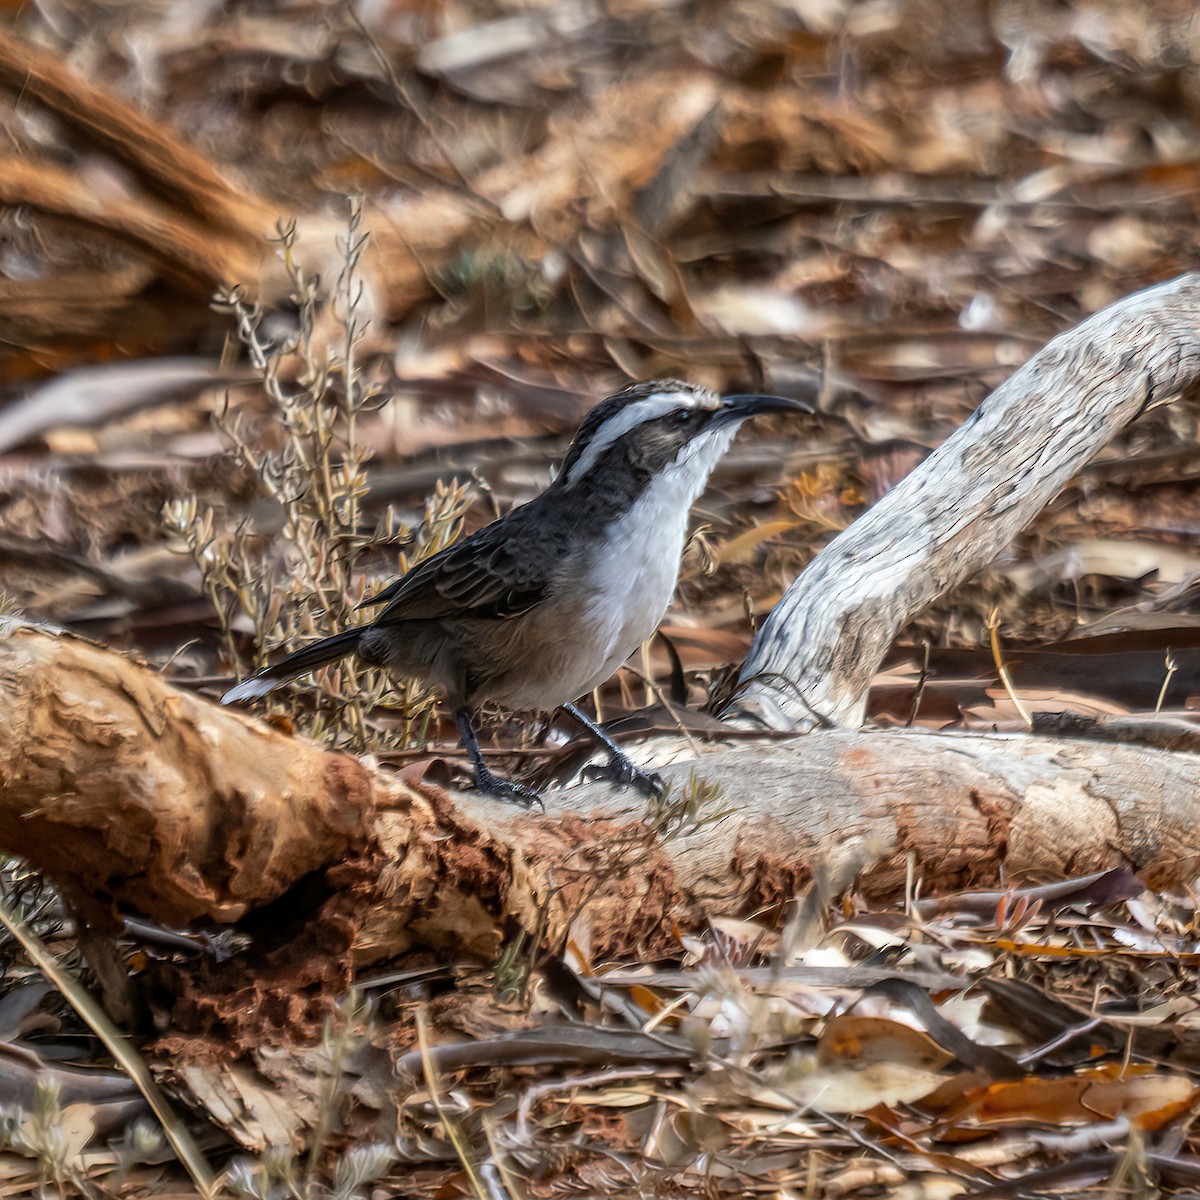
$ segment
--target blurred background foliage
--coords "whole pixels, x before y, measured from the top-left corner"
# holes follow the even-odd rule
[[[741,437],[701,501],[677,599],[659,639],[596,698],[606,717],[666,696],[698,706],[743,656],[757,622],[815,553],[910,470],[1047,339],[1124,294],[1194,267],[1200,183],[1200,17],[1185,0],[356,0],[0,0],[0,602],[150,658],[178,684],[215,694],[274,650],[344,624],[370,587],[543,488],[584,410],[628,379],[676,375],[719,388],[815,395],[820,413],[807,422],[761,422]],[[577,945],[529,1010],[501,985],[533,977],[537,943],[517,937],[494,973],[442,963],[359,980],[372,1005],[347,1005],[321,1053],[367,1065],[353,1088],[395,1087],[390,1051],[409,1053],[435,977],[432,1024],[438,1038],[487,1040],[569,1010],[608,1034],[688,1021],[741,1047],[734,1072],[695,1071],[667,1102],[675,1060],[635,1064],[646,1080],[577,1095],[578,1046],[568,1043],[550,1079],[497,1068],[445,1097],[413,1092],[384,1145],[349,1123],[323,1191],[320,1138],[303,1174],[287,1142],[303,1121],[332,1130],[342,1076],[317,1054],[238,1076],[238,1115],[191,1079],[190,1102],[259,1156],[231,1168],[237,1194],[360,1196],[401,1157],[403,1194],[483,1194],[470,1159],[487,1142],[556,1194],[697,1194],[950,1195],[1010,1172],[988,1195],[1031,1194],[1011,1164],[1050,1162],[1047,1188],[1116,1180],[1128,1194],[1155,1195],[1147,1171],[1196,1184],[1195,1109],[1195,898],[1155,898],[1120,871],[1051,893],[1038,887],[869,912],[860,896],[826,912],[817,886],[787,931],[716,912],[705,930],[679,932],[683,969],[658,989],[640,969],[601,991]],[[1189,711],[1200,696],[1197,408],[1190,396],[1147,414],[1105,451],[994,566],[905,630],[870,697],[874,721],[976,729],[1024,727],[996,671],[1002,655],[1026,711]],[[38,1119],[2,1114],[4,1194],[44,1193],[93,1137],[114,1138],[138,1104],[123,1073],[92,1070],[85,1106],[51,1061],[97,1055],[9,938],[0,942],[0,1098]],[[389,690],[350,664],[279,700],[274,720],[386,758],[427,755],[439,732],[427,694]],[[161,1145],[138,1125],[82,1165],[130,1195],[160,1186]],[[0,890],[73,967],[74,934],[50,890],[8,861]],[[901,960],[922,965],[921,1009],[857,1016],[864,962],[887,972]],[[775,969],[802,945],[849,982],[836,999]],[[979,1045],[927,1037],[929,995],[951,995],[966,970],[981,987],[942,1006]],[[950,1057],[968,1068],[919,1121],[910,1110]],[[1027,1077],[995,1076],[996,1044],[1022,1048]],[[177,934],[219,962],[228,932]],[[844,1066],[846,1119],[819,1117]],[[730,971],[770,968],[761,994]]]
[[[250,666],[269,646],[340,620],[373,579],[446,533],[422,523],[435,481],[472,484],[462,517],[470,530],[542,487],[582,411],[628,379],[678,374],[714,386],[818,394],[819,419],[742,438],[697,514],[703,526],[669,623],[695,703],[723,664],[740,659],[756,621],[816,550],[906,473],[1044,340],[1119,296],[1193,266],[1200,152],[1200,24],[1190,3],[850,0],[423,2],[119,3],[45,0],[11,8],[0,36],[0,98],[7,137],[0,158],[0,465],[0,570],[15,605],[160,658],[200,686]],[[897,649],[902,675],[930,651],[969,651],[970,661],[933,660],[935,677],[989,674],[988,624],[997,613],[1005,645],[1030,647],[1104,631],[1091,650],[1133,655],[1097,704],[1184,706],[1200,681],[1186,652],[1161,698],[1166,649],[1192,645],[1197,410],[1187,401],[1152,413],[1107,450],[995,569],[918,620]],[[211,416],[234,417],[247,446],[287,456],[275,387],[301,393],[323,372],[332,402],[357,411],[352,440],[329,451],[358,483],[337,592],[286,629],[260,608],[219,604],[161,508],[181,500],[256,541],[268,582],[296,573],[276,539],[288,519]],[[934,724],[1011,717],[1000,699],[955,686],[918,715]],[[639,683],[664,679],[672,660],[656,650],[608,696],[618,706],[646,698]],[[266,360],[255,365],[231,311],[252,311]],[[883,687],[873,714],[908,720],[907,701]],[[343,280],[354,258],[353,314]]]

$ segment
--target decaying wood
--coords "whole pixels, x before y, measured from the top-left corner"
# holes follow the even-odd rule
[[[672,950],[672,926],[692,927],[706,915],[780,911],[816,876],[851,881],[871,897],[899,896],[911,869],[926,891],[1126,866],[1157,887],[1182,883],[1200,873],[1200,757],[1151,749],[1034,737],[832,731],[745,746],[719,745],[662,769],[682,798],[694,776],[717,789],[690,811],[653,817],[641,797],[597,783],[550,793],[544,815],[476,796],[413,788],[353,760],[174,688],[145,666],[81,640],[10,620],[0,630],[0,703],[9,739],[0,792],[0,845],[57,879],[162,922],[233,921],[352,859],[371,866],[354,877],[361,894],[347,948],[362,963],[417,949],[489,958],[512,920],[559,945],[567,934],[599,955],[652,957]]]
[[[1083,466],[1120,430],[1150,406],[1168,400],[1193,384],[1200,375],[1200,275],[1188,274],[1124,298],[1051,341],[998,388],[940,448],[819,554],[785,595],[764,624],[745,663],[727,717],[780,730],[807,730],[819,725],[856,727],[862,723],[867,688],[899,630],[926,606],[991,563]]]
[[[352,757],[325,751],[265,725],[227,714],[209,702],[168,686],[155,672],[83,640],[9,620],[0,623],[0,703],[9,745],[0,774],[0,846],[94,897],[132,902],[138,910],[171,924],[202,918],[228,922],[285,892],[296,880],[366,844],[374,805],[375,778]]]
[[[400,812],[382,814],[378,828],[388,864],[380,878],[402,903],[373,909],[359,936],[360,951],[370,957],[431,944],[448,951],[495,952],[499,917],[515,917],[525,929],[544,923],[551,945],[568,933],[601,956],[649,958],[675,949],[671,925],[689,928],[706,915],[778,914],[819,875],[879,900],[900,897],[911,866],[924,892],[1127,867],[1155,887],[1179,886],[1200,868],[1199,757],[1038,737],[891,732],[821,731],[796,740],[717,747],[662,770],[680,793],[694,776],[720,789],[679,831],[663,837],[639,799],[593,784],[551,794],[544,817],[529,815],[468,795],[432,807],[443,837],[423,836],[415,859],[411,816]]]

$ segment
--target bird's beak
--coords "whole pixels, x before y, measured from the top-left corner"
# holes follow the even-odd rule
[[[773,412],[814,412],[813,406],[803,401],[778,396],[757,394],[725,395],[715,415],[720,422],[735,420],[740,421],[756,415]]]

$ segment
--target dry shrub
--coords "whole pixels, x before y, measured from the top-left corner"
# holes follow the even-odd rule
[[[269,402],[275,430],[252,430],[242,413],[226,406],[215,418],[236,459],[257,477],[277,519],[239,517],[189,496],[166,504],[163,519],[194,559],[217,617],[230,661],[241,669],[247,632],[256,669],[281,650],[289,650],[362,620],[356,610],[366,591],[365,561],[384,547],[391,552],[400,574],[458,539],[467,502],[467,488],[454,482],[436,487],[416,528],[403,527],[390,507],[370,526],[366,516],[368,454],[359,441],[359,420],[365,409],[383,402],[378,386],[368,381],[356,354],[365,329],[361,314],[363,290],[357,272],[367,241],[360,228],[361,208],[352,202],[342,248],[343,262],[331,313],[319,311],[317,280],[305,272],[298,258],[294,226],[281,229],[275,242],[292,284],[291,300],[299,317],[294,332],[274,343],[264,332],[264,312],[234,289],[217,300],[233,316],[239,340]],[[380,702],[391,684],[379,670],[362,666],[351,657],[292,684],[306,702],[297,706],[294,693],[284,703],[307,734],[358,752],[396,739],[395,723],[379,721]],[[424,741],[434,710],[432,695],[413,681],[395,686],[403,742]]]

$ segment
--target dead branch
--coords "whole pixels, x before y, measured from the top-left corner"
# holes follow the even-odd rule
[[[137,189],[127,195],[98,194],[91,182],[60,166],[19,156],[0,156],[0,205],[22,207],[108,238],[140,258],[156,264],[166,278],[206,303],[217,288],[239,285],[252,298],[270,304],[284,301],[293,285],[266,241],[281,223],[300,217],[305,261],[316,276],[336,281],[344,254],[337,241],[345,235],[345,218],[324,212],[297,213],[289,202],[274,203],[224,178],[217,166],[168,128],[146,117],[120,98],[79,77],[45,51],[0,32],[0,86],[19,93],[22,103],[36,103],[51,113],[91,152],[101,151],[126,168]],[[477,218],[484,202],[457,193],[432,191],[397,203],[386,213],[369,210],[366,222],[373,247],[367,267],[371,292],[393,320],[433,292],[431,280],[444,258]],[[10,317],[8,298],[0,294],[0,308]],[[22,316],[21,296],[17,295],[15,319]]]
[[[158,264],[174,283],[207,300],[215,288],[261,277],[263,260],[270,251],[262,235],[270,231],[269,224],[253,236],[238,231],[225,236],[145,199],[98,195],[90,184],[63,168],[13,155],[0,156],[0,205],[26,207],[90,232],[103,234],[128,249]]]
[[[778,729],[806,730],[822,724],[856,728],[862,721],[867,688],[900,628],[929,604],[988,565],[1107,442],[1148,407],[1176,396],[1200,377],[1200,275],[1188,274],[1124,298],[1051,341],[990,395],[976,412],[929,458],[819,554],[784,596],[763,626],[742,669],[739,686],[725,716]]]
[[[347,949],[361,963],[416,949],[490,957],[512,920],[558,946],[568,934],[596,954],[653,956],[673,949],[672,924],[693,927],[704,915],[780,911],[817,875],[880,897],[901,895],[911,866],[925,891],[1126,867],[1158,887],[1181,883],[1200,871],[1200,757],[1145,748],[1023,736],[823,732],[801,739],[715,747],[663,769],[682,799],[694,776],[717,788],[708,797],[652,817],[640,797],[597,784],[551,793],[545,815],[434,788],[416,791],[357,762],[176,689],[143,665],[82,640],[10,620],[0,627],[0,708],[11,745],[0,775],[0,847],[106,904],[120,903],[160,922],[233,921],[327,869],[326,889],[350,886],[335,875],[348,855],[370,866],[353,877],[359,896]],[[314,954],[322,953],[312,924],[304,926]]]
[[[515,918],[527,929],[544,923],[551,946],[568,934],[601,956],[651,956],[675,950],[671,926],[692,927],[705,915],[780,912],[816,878],[832,882],[835,891],[851,885],[875,900],[900,897],[911,866],[924,893],[1010,882],[1022,878],[1072,875],[1120,867],[1135,871],[1152,887],[1178,886],[1200,867],[1199,801],[1200,757],[1152,750],[1016,735],[820,731],[799,740],[718,747],[663,769],[679,796],[695,776],[720,790],[680,827],[668,833],[651,821],[641,800],[596,784],[552,794],[544,817],[533,817],[472,796],[449,797],[432,811],[443,836],[421,835],[421,853],[414,856],[413,834],[421,828],[412,811],[381,813],[378,829],[388,865],[380,877],[394,904],[374,907],[359,936],[359,951],[370,958],[432,943],[448,951],[495,951],[502,918]]]
[[[20,94],[23,102],[36,101],[72,131],[92,154],[102,150],[130,170],[148,191],[179,212],[189,213],[204,223],[255,239],[272,228],[276,215],[272,205],[232,185],[205,157],[121,99],[74,74],[60,59],[24,40],[0,32],[0,86]]]

